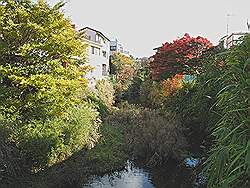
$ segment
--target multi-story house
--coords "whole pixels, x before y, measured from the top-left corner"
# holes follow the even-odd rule
[[[111,55],[114,53],[121,53],[125,55],[129,56],[129,52],[125,50],[124,49],[123,45],[120,43],[119,42],[116,38],[115,40],[110,41],[110,51]]]
[[[233,33],[229,34],[231,35],[227,35],[220,39],[219,43],[226,49],[228,49],[232,47],[233,46],[240,44],[242,41],[242,37],[250,33],[248,32],[237,32]]]
[[[86,78],[88,78],[90,86],[94,86],[96,81],[99,80],[103,79],[107,77],[109,73],[109,66],[110,46],[110,40],[101,32],[96,30],[89,27],[86,27],[82,29],[81,28],[80,33],[83,33],[87,43],[88,43],[88,64],[93,67],[93,70],[86,75]]]

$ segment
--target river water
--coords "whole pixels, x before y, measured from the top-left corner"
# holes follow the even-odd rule
[[[157,169],[147,169],[139,167],[135,165],[128,161],[125,170],[119,172],[115,172],[111,174],[102,176],[95,176],[90,178],[88,183],[82,186],[85,188],[182,188],[203,187],[195,185],[195,177],[190,168],[184,168],[180,166],[173,165],[173,166],[160,167]]]

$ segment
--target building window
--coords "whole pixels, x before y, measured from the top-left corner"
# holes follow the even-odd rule
[[[96,55],[100,55],[100,48],[96,48]]]
[[[96,42],[99,43],[100,43],[100,37],[97,33],[96,35]]]
[[[107,56],[107,52],[106,51],[102,51],[103,57],[106,57]]]
[[[107,76],[107,65],[106,64],[102,64],[102,74],[103,76]]]
[[[97,55],[101,55],[100,48],[95,47],[91,46],[91,53]]]
[[[117,50],[116,46],[110,46],[110,50],[112,51],[116,51]]]

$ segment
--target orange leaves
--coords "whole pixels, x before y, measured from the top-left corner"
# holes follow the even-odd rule
[[[181,88],[182,86],[183,75],[179,74],[175,75],[174,77],[170,78],[167,79],[162,81],[162,92],[163,96],[167,96],[175,94],[177,90]]]

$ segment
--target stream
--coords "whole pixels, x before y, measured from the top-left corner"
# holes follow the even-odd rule
[[[118,188],[194,188],[192,187],[199,188],[204,187],[201,182],[197,182],[197,176],[194,176],[192,169],[198,162],[194,160],[189,160],[184,161],[187,166],[191,168],[186,168],[182,166],[170,165],[166,167],[161,167],[152,169],[148,169],[141,167],[137,166],[131,162],[128,161],[124,170],[118,172],[114,172],[111,174],[107,174],[103,176],[94,176],[90,178],[87,184],[83,185],[83,188],[113,188],[111,187]]]

